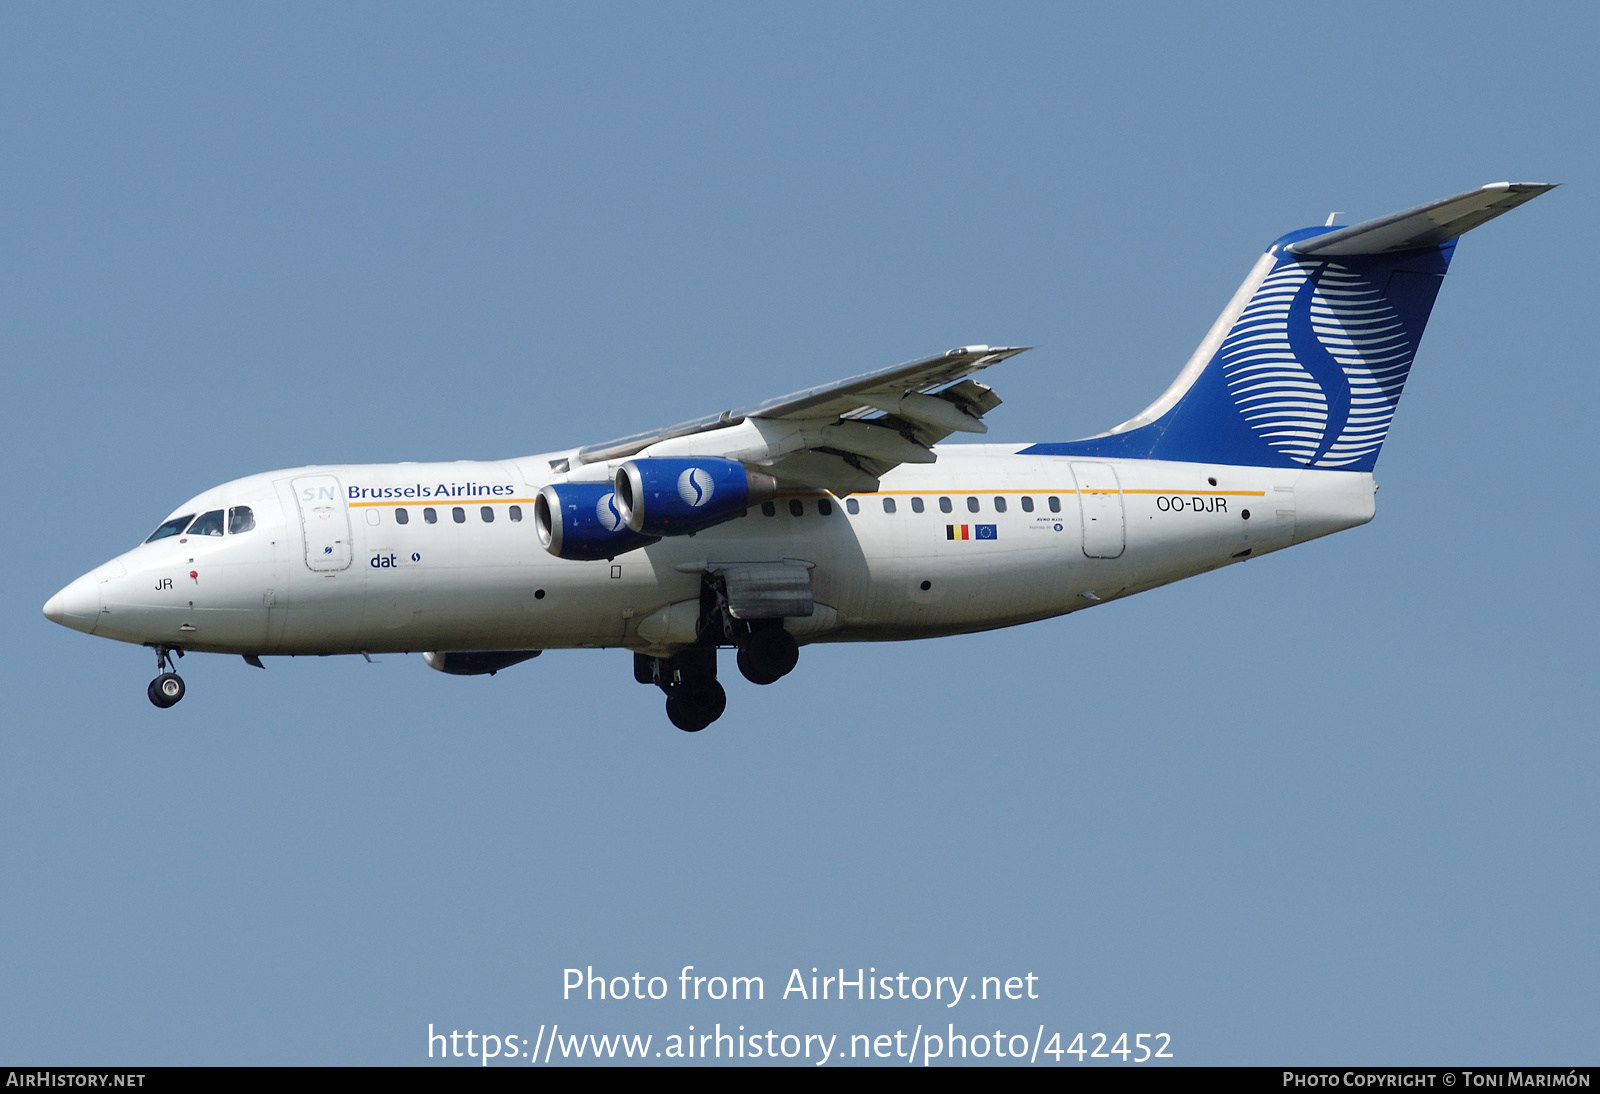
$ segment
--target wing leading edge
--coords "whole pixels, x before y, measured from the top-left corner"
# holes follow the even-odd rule
[[[934,463],[933,445],[956,432],[986,433],[982,416],[1000,404],[1000,398],[987,386],[968,377],[1031,347],[965,346],[935,356],[860,375],[738,409],[579,449],[570,462],[576,467],[639,456],[719,456],[762,467],[780,479],[841,494],[876,491],[880,476],[899,463]]]

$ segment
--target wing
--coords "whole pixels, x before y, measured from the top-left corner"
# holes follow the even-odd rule
[[[969,376],[1031,347],[966,346],[936,356],[869,373],[666,428],[579,449],[569,464],[586,465],[638,456],[718,456],[761,467],[782,480],[843,494],[876,491],[880,476],[899,463],[934,463],[933,444],[956,432],[986,433],[982,416],[1002,402],[992,390]]]

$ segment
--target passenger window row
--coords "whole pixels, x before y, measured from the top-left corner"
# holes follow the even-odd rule
[[[150,542],[178,535],[223,537],[225,524],[228,534],[240,534],[255,529],[255,520],[251,508],[247,506],[235,506],[226,510],[220,509],[206,512],[197,516],[191,513],[171,519],[163,523],[144,541]]]
[[[805,509],[803,501],[797,498],[792,498],[786,503],[791,516],[799,517],[804,515]],[[817,513],[821,516],[830,516],[833,512],[833,503],[828,499],[819,499],[816,504]],[[768,517],[776,516],[777,510],[776,503],[772,501],[766,501],[761,504],[761,512]]]
[[[994,512],[1003,513],[1008,512],[1008,502],[1004,496],[997,495],[992,498]],[[893,514],[897,512],[897,500],[890,495],[881,499],[883,512]],[[954,506],[951,497],[944,496],[937,498],[940,512],[948,514],[953,512]],[[965,500],[967,511],[978,514],[981,510],[980,499],[976,496],[968,496]],[[1023,496],[1020,500],[1021,510],[1030,513],[1035,512],[1035,499],[1031,496]],[[913,513],[923,513],[925,509],[924,499],[918,495],[909,499]],[[1059,496],[1050,496],[1046,498],[1049,512],[1061,513],[1061,504]],[[846,500],[846,511],[853,515],[860,513],[860,502],[853,497]]]
[[[484,523],[493,523],[496,518],[494,507],[486,505],[479,508],[480,519]],[[422,512],[423,521],[429,525],[438,523],[438,511],[432,507],[423,507]],[[524,519],[521,505],[509,505],[507,511],[508,519],[513,522],[520,522]],[[450,511],[452,520],[458,524],[466,523],[467,518],[465,507],[455,506]],[[410,514],[407,508],[399,507],[394,510],[396,524],[405,525],[410,522]]]

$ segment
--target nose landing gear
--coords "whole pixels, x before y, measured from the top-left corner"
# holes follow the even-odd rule
[[[156,650],[159,675],[148,685],[147,694],[152,704],[163,709],[173,706],[183,698],[186,690],[183,679],[173,670],[175,666],[170,654],[175,651],[180,659],[183,655],[182,648],[172,651],[163,646],[157,646]]]

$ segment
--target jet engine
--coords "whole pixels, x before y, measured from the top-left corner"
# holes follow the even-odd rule
[[[551,553],[564,559],[589,560],[612,557],[655,542],[660,536],[640,534],[629,527],[613,488],[609,483],[559,483],[543,487],[534,502],[534,523],[540,542]]]
[[[658,537],[691,534],[742,515],[749,508],[776,496],[777,482],[771,475],[750,471],[737,461],[711,457],[699,458],[651,458],[627,461],[617,470],[615,492],[618,508],[627,526],[636,533]]]

